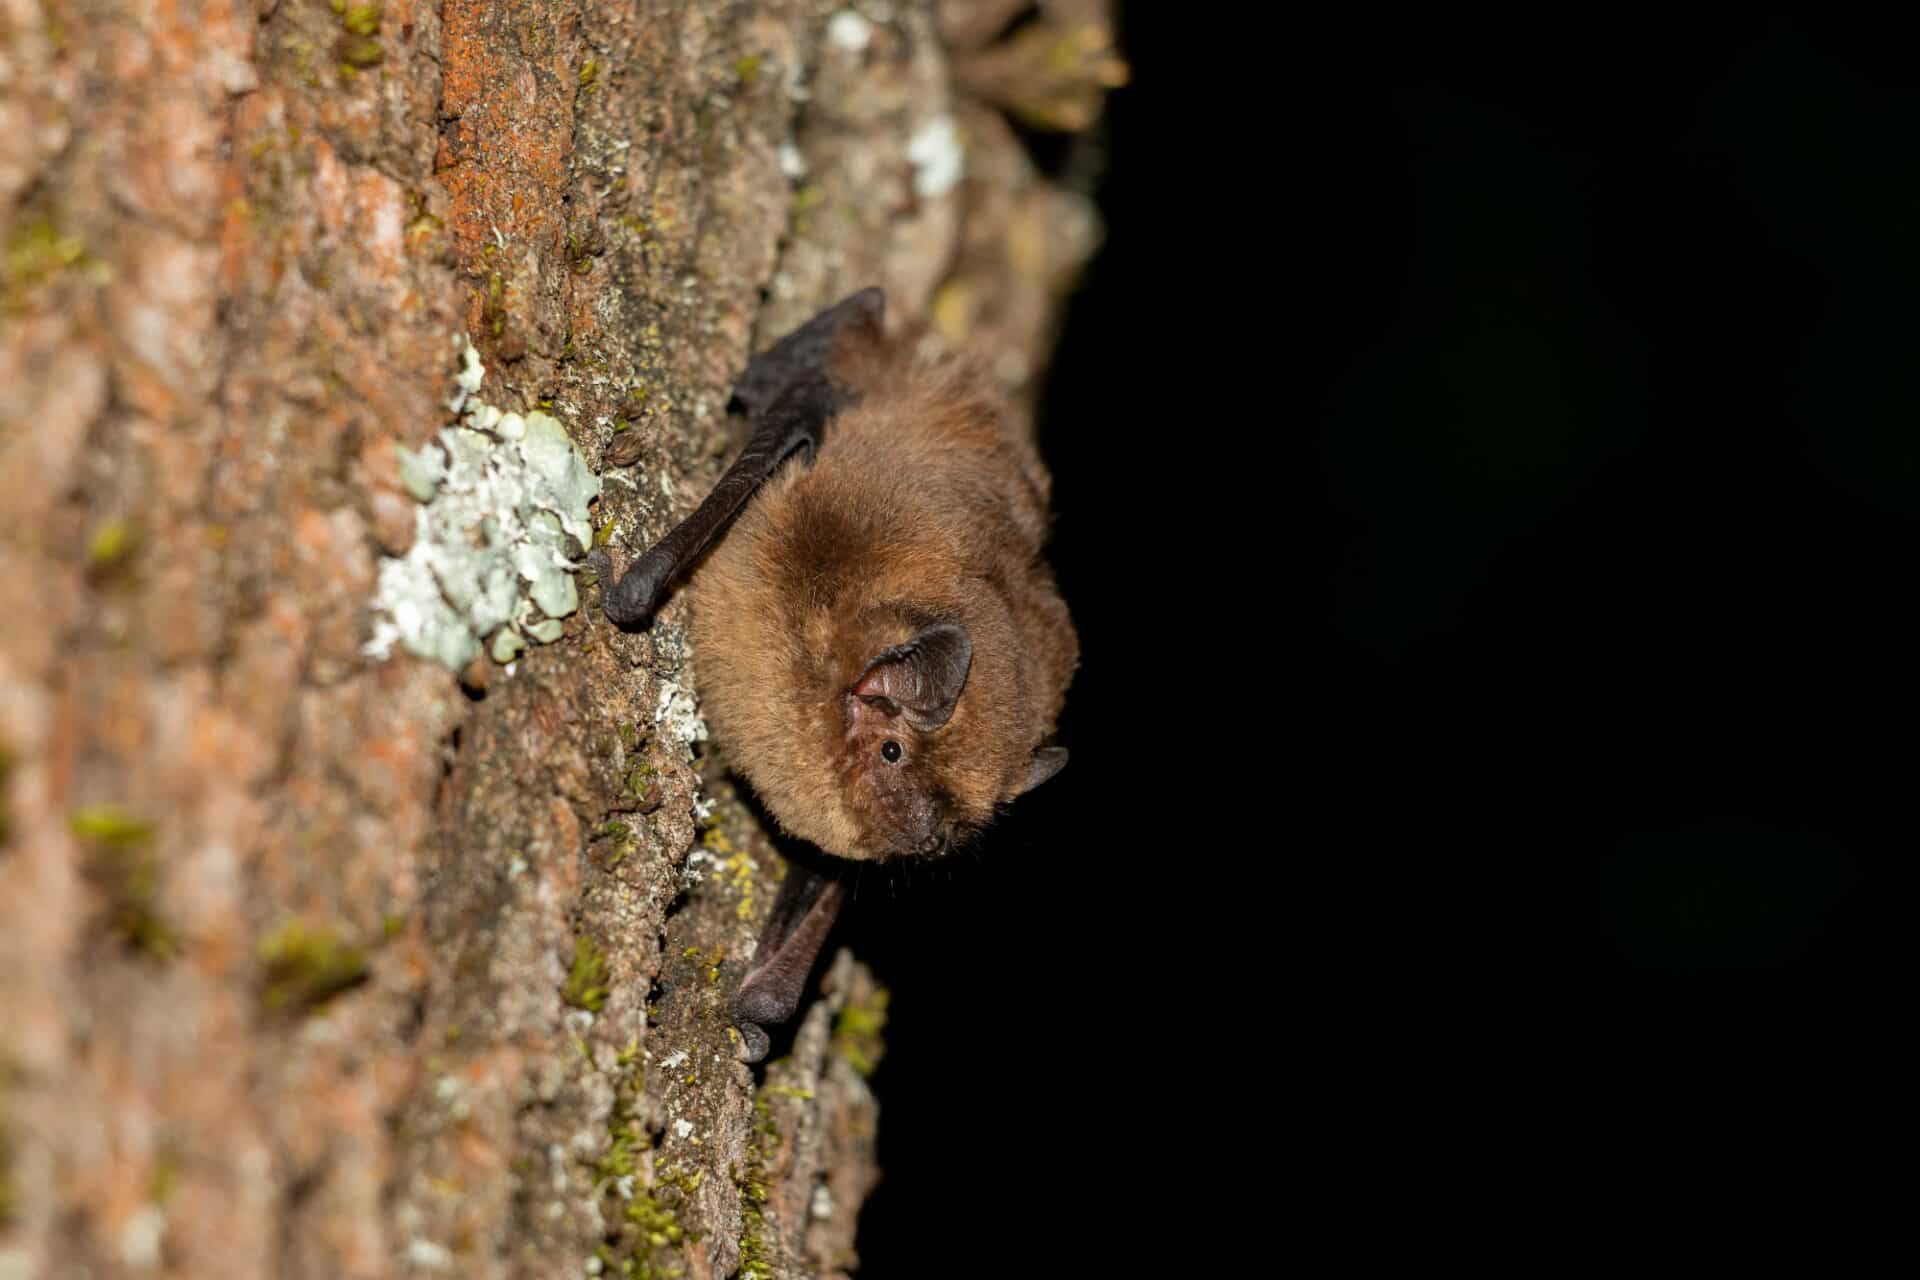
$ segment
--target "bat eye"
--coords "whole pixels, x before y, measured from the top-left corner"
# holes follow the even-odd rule
[[[900,745],[897,741],[889,739],[884,742],[881,749],[882,758],[889,764],[894,764],[900,761],[903,753]]]

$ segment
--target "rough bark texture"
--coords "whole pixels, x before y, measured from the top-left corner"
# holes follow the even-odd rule
[[[1014,39],[991,43],[1023,4],[841,5],[806,0],[453,0],[325,1],[0,0],[0,817],[0,1276],[812,1275],[853,1267],[855,1214],[874,1179],[875,1102],[866,1085],[886,994],[842,954],[786,1056],[756,1085],[724,1016],[780,865],[716,766],[656,711],[692,675],[680,604],[638,637],[609,629],[590,587],[559,641],[465,672],[363,652],[380,558],[407,550],[416,512],[395,460],[448,423],[457,334],[479,347],[490,404],[553,413],[603,476],[597,534],[629,558],[692,507],[725,460],[727,384],[750,350],[841,293],[872,282],[1022,389],[1043,356],[1062,291],[1096,238],[1087,204],[1038,180],[1000,111],[1092,94],[1116,79],[1102,2],[1050,5]],[[1052,69],[1007,77],[1020,43],[1049,37]],[[966,178],[941,184],[941,118],[965,150]]]

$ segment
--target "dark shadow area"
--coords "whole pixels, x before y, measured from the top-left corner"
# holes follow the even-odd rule
[[[1912,605],[1920,493],[1920,387],[1913,316],[1920,291],[1920,104],[1904,41],[1836,22],[1663,15],[1657,32],[1582,15],[1472,23],[1359,16],[1193,41],[1191,8],[1136,4],[1126,16],[1134,82],[1111,101],[1105,249],[1075,299],[1045,402],[1042,440],[1057,479],[1055,562],[1086,651],[1060,733],[1073,763],[956,865],[867,878],[845,934],[896,991],[881,1091],[883,1185],[862,1220],[863,1275],[1132,1274],[1230,1242],[1235,1231],[1191,1207],[1271,1194],[1292,1178],[1363,1187],[1428,1149],[1542,1143],[1554,1159],[1586,1149],[1617,1122],[1663,1135],[1639,1154],[1658,1180],[1670,1140],[1729,1155],[1811,1125],[1844,1131],[1860,1093],[1861,1047],[1888,1016],[1877,989],[1895,961],[1890,875],[1912,848]],[[1254,1187],[1225,1187],[1227,1162],[1257,1167]]]

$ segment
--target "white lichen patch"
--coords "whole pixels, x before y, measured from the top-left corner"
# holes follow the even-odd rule
[[[827,23],[826,38],[833,46],[851,53],[862,53],[870,44],[872,37],[872,25],[862,14],[850,9],[843,9],[832,16]]]
[[[662,679],[654,719],[667,737],[682,745],[695,741],[705,741],[708,737],[708,728],[700,714],[693,694],[670,679]]]
[[[908,141],[907,156],[914,169],[914,185],[917,196],[930,199],[946,194],[959,182],[964,172],[964,152],[956,124],[952,115],[940,114],[927,121]]]
[[[162,1259],[162,1246],[167,1224],[165,1213],[158,1205],[148,1204],[133,1213],[122,1228],[119,1244],[122,1264],[134,1269],[152,1269],[158,1267]]]
[[[405,1260],[415,1268],[430,1271],[451,1271],[456,1261],[452,1251],[439,1243],[422,1238],[416,1238],[408,1242]]]
[[[374,630],[364,652],[384,660],[396,644],[459,672],[492,636],[491,655],[502,664],[514,661],[529,639],[544,644],[560,638],[563,618],[580,607],[569,538],[582,549],[592,543],[588,508],[601,486],[561,424],[548,414],[507,412],[476,398],[485,370],[471,344],[462,339],[460,372],[448,408],[462,417],[418,452],[400,449],[400,480],[417,501],[414,544],[404,557],[382,559],[374,605]]]

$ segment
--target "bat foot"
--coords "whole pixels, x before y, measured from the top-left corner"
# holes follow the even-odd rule
[[[770,1038],[765,1030],[754,1022],[742,1020],[735,1023],[742,1040],[741,1060],[749,1064],[757,1064],[765,1058],[770,1048]]]

